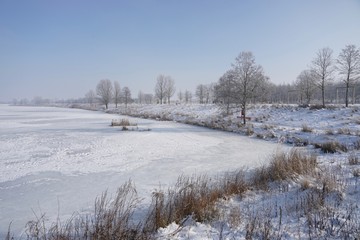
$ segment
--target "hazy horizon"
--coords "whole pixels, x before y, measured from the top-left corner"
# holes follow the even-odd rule
[[[159,74],[171,75],[175,82],[177,90],[195,90],[196,85],[216,82],[223,73],[230,68],[233,61],[241,51],[252,51],[258,64],[262,65],[267,76],[276,84],[293,82],[301,71],[307,68],[319,48],[328,47],[334,49],[334,59],[347,44],[354,44],[360,47],[360,32],[358,26],[360,19],[360,1],[354,0],[338,1],[334,0],[304,1],[288,1],[284,0],[266,1],[160,1],[84,1],[47,1],[43,0],[23,1],[1,0],[0,8],[0,101],[10,101],[15,98],[26,98],[31,99],[36,96],[53,99],[81,98],[102,79],[120,82],[121,87],[128,86],[135,97],[140,90],[146,93],[153,93],[156,79]]]

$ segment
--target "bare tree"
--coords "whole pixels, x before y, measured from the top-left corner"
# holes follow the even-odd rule
[[[155,88],[155,95],[158,100],[159,100],[160,104],[162,104],[164,99],[166,96],[166,76],[161,74],[157,78],[157,80]]]
[[[348,107],[348,103],[349,87],[355,83],[359,78],[360,74],[360,49],[357,49],[355,45],[347,45],[341,52],[338,57],[337,61],[337,65],[336,67],[339,72],[340,76],[341,75],[345,77],[341,80],[345,83],[346,87],[345,105]]]
[[[315,91],[314,76],[313,72],[310,70],[305,70],[301,72],[297,78],[295,85],[297,89],[300,93],[301,102],[302,104],[302,96],[304,96],[306,101],[306,104],[309,105]]]
[[[235,73],[236,81],[236,86],[235,88],[238,93],[236,101],[241,105],[242,111],[243,123],[246,124],[246,109],[250,99],[254,97],[256,92],[261,85],[265,82],[267,78],[265,76],[263,70],[261,66],[255,63],[255,58],[251,52],[241,52],[235,60],[233,66]]]
[[[120,85],[118,81],[114,81],[114,102],[117,109],[118,104],[121,102],[121,90]]]
[[[332,74],[334,70],[333,65],[333,60],[332,58],[333,50],[327,47],[328,48],[323,48],[318,51],[316,56],[314,60],[312,62],[312,70],[315,75],[315,79],[314,79],[316,84],[321,91],[322,95],[322,104],[324,108],[325,106],[325,88],[328,83],[332,80]]]
[[[112,99],[113,93],[113,87],[111,81],[107,79],[103,79],[98,83],[96,88],[96,92],[99,97],[100,102],[105,105],[106,109],[108,109],[108,105]]]
[[[182,91],[180,90],[178,93],[178,97],[180,104],[183,100],[184,96],[182,95],[184,95]]]
[[[216,103],[220,105],[224,108],[226,109],[226,113],[228,116],[230,112],[230,108],[231,104],[236,103],[235,98],[237,93],[235,90],[235,86],[236,76],[234,70],[228,70],[219,80],[217,84],[215,86],[215,99]]]
[[[123,100],[124,103],[126,108],[127,108],[127,106],[131,101],[131,92],[129,88],[128,87],[124,87],[122,92]]]
[[[176,90],[175,85],[175,83],[173,79],[169,76],[167,76],[165,80],[166,81],[165,88],[165,95],[167,99],[168,104],[170,104],[170,98],[174,95]]]
[[[192,101],[192,93],[190,91],[186,90],[184,95],[185,99],[185,103],[191,103]]]
[[[141,104],[144,102],[144,93],[140,90],[138,93],[138,103]]]
[[[154,98],[153,94],[144,94],[144,100],[146,104],[151,104],[152,103]]]
[[[203,84],[199,84],[196,89],[196,90],[195,94],[198,99],[199,99],[199,103],[201,104],[205,103],[206,94],[207,90],[205,85]]]
[[[90,106],[92,106],[95,100],[96,96],[95,92],[93,90],[89,90],[85,95],[85,97]]]
[[[213,102],[214,98],[215,83],[213,83],[206,85],[205,99],[205,103],[207,103],[207,104],[211,102]]]

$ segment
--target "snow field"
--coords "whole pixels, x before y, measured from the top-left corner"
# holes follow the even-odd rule
[[[129,118],[135,121],[140,129],[150,128],[152,131],[123,131],[116,127],[110,127],[111,119],[124,117],[99,112],[45,107],[15,107],[0,105],[0,177],[0,231],[2,235],[7,231],[8,225],[12,221],[12,230],[17,233],[22,232],[27,221],[35,218],[34,214],[40,215],[45,213],[50,223],[59,216],[62,220],[69,217],[75,212],[91,212],[96,197],[106,190],[112,192],[129,179],[134,182],[143,204],[149,204],[152,191],[160,186],[165,187],[172,184],[180,174],[190,175],[194,173],[214,174],[240,167],[256,167],[279,146],[275,144],[248,138],[235,134],[223,132],[171,122],[162,122],[150,120]]]

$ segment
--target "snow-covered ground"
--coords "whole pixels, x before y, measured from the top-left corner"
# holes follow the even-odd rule
[[[280,146],[274,143],[253,139],[237,134],[219,131],[168,121],[158,121],[134,118],[129,118],[131,122],[137,123],[136,131],[121,131],[119,127],[110,127],[111,120],[124,118],[118,115],[73,109],[46,107],[19,107],[0,105],[0,238],[4,236],[10,223],[13,232],[21,235],[27,221],[34,219],[44,212],[51,222],[57,218],[66,219],[75,211],[86,212],[93,209],[94,199],[106,190],[112,192],[130,178],[134,182],[143,204],[149,204],[152,190],[171,185],[181,174],[204,173],[211,175],[246,166],[250,168],[258,166]]]

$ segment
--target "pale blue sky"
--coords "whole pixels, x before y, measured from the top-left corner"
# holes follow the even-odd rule
[[[127,0],[0,0],[0,100],[10,100],[14,98],[41,96],[47,98],[72,98],[83,97],[88,90],[94,89],[99,80],[106,78],[119,81],[121,86],[128,86],[135,97],[139,90],[152,93],[158,74],[171,75],[175,80],[177,89],[193,91],[198,84],[215,82],[229,68],[237,55],[242,51],[252,51],[258,63],[262,65],[266,73],[274,83],[284,83],[293,82],[299,73],[308,66],[318,50],[323,47],[333,48],[335,58],[346,44],[354,44],[360,47],[360,0],[242,0]]]

